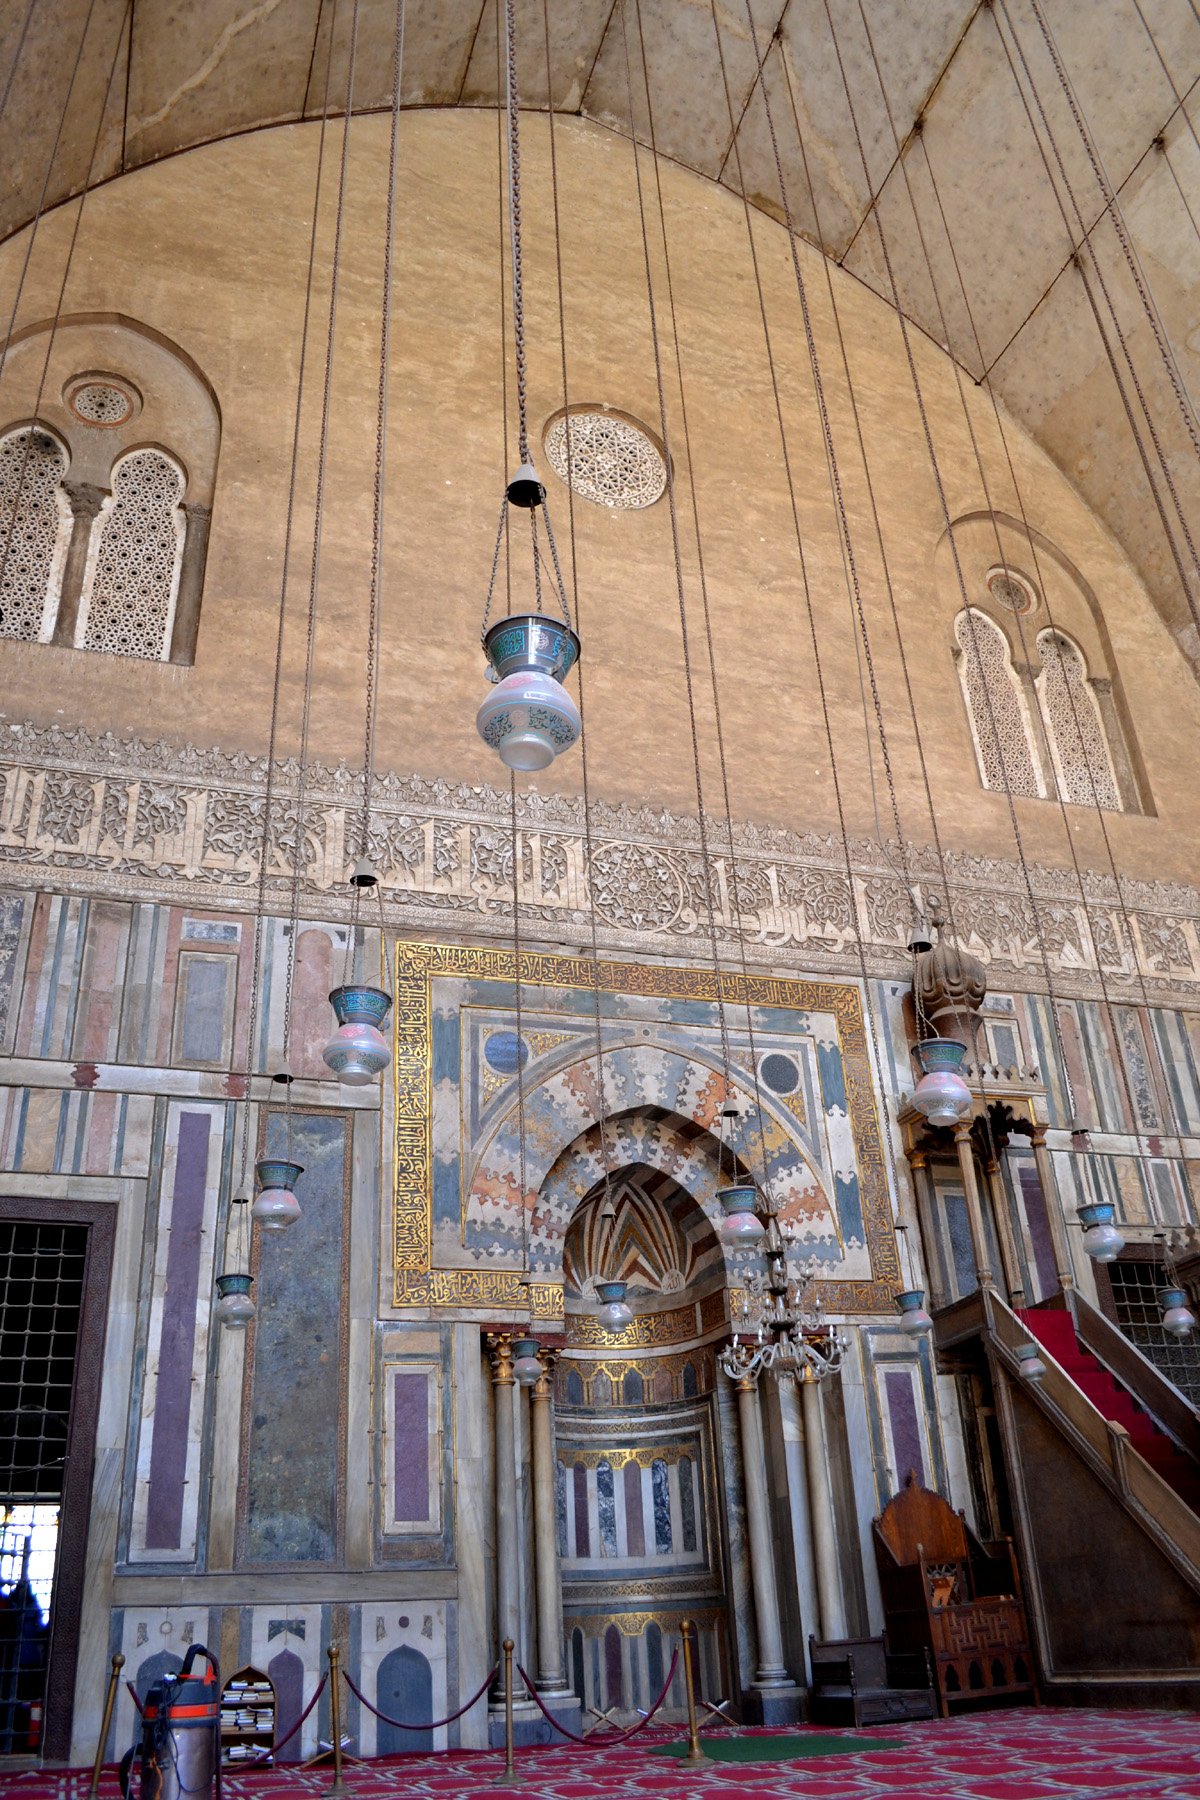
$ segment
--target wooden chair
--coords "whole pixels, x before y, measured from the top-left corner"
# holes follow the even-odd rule
[[[816,1723],[859,1726],[905,1719],[932,1718],[937,1710],[929,1652],[893,1653],[885,1636],[870,1638],[819,1641],[809,1637],[812,1680],[809,1717]]]
[[[930,1654],[941,1715],[949,1716],[952,1707],[1022,1698],[1037,1704],[1039,1697],[1018,1568],[1010,1540],[985,1548],[941,1496],[922,1487],[911,1473],[902,1491],[892,1499],[872,1528],[888,1635],[896,1651],[912,1654],[925,1650]]]

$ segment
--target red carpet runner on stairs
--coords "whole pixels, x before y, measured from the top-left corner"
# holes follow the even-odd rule
[[[1135,1449],[1196,1513],[1200,1514],[1200,1469],[1154,1422],[1127,1390],[1120,1386],[1095,1356],[1078,1343],[1070,1313],[1060,1309],[1029,1309],[1019,1313],[1025,1325],[1106,1418],[1125,1427]]]

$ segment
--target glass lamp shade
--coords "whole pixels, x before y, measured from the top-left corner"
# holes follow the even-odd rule
[[[620,1331],[632,1321],[633,1313],[626,1300],[627,1284],[623,1281],[596,1282],[596,1291],[600,1303],[596,1315],[609,1331]]]
[[[1105,1263],[1114,1261],[1124,1247],[1125,1240],[1114,1224],[1115,1208],[1112,1203],[1102,1202],[1080,1206],[1076,1212],[1083,1227],[1082,1244],[1088,1255],[1098,1262]]]
[[[514,1361],[513,1366],[513,1375],[518,1384],[525,1386],[533,1386],[544,1372],[538,1356],[539,1342],[532,1338],[522,1338],[513,1340]]]
[[[924,1304],[924,1290],[908,1290],[895,1295],[895,1301],[900,1313],[900,1323],[903,1330],[911,1335],[918,1336],[930,1330],[932,1326],[932,1320]]]
[[[225,1328],[232,1330],[244,1330],[255,1315],[255,1306],[251,1296],[252,1278],[248,1273],[223,1273],[215,1278],[219,1297],[214,1308],[215,1316]]]
[[[1176,1287],[1166,1287],[1158,1291],[1157,1297],[1161,1310],[1161,1326],[1168,1334],[1181,1338],[1186,1336],[1196,1328],[1197,1320],[1187,1303],[1186,1291]]]
[[[303,1173],[303,1167],[287,1160],[263,1159],[256,1163],[256,1175],[261,1187],[251,1208],[252,1216],[264,1230],[285,1230],[302,1216],[300,1205],[293,1191],[295,1183]]]
[[[390,1052],[387,1041],[379,1029],[391,1004],[391,997],[384,990],[364,985],[345,985],[334,990],[328,995],[339,1026],[323,1050],[323,1060],[343,1085],[369,1085],[387,1064]]]
[[[951,1126],[971,1110],[972,1096],[959,1071],[966,1054],[966,1046],[959,1040],[935,1038],[920,1042],[913,1048],[922,1072],[912,1096],[912,1105],[935,1126]]]
[[[506,767],[518,772],[533,772],[543,769],[578,740],[582,720],[574,700],[558,680],[535,670],[515,673],[494,686],[478,709],[476,724],[480,737],[495,750]]]
[[[758,1194],[753,1185],[741,1185],[718,1190],[717,1197],[724,1214],[720,1226],[721,1237],[733,1245],[750,1245],[760,1241],[766,1229],[757,1215]]]
[[[1016,1345],[1015,1352],[1018,1363],[1018,1371],[1022,1379],[1029,1381],[1038,1381],[1046,1375],[1046,1367],[1039,1354],[1038,1345],[1030,1343]]]

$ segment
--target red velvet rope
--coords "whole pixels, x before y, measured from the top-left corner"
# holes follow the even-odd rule
[[[132,1681],[127,1680],[125,1684],[137,1712],[140,1717],[144,1712],[144,1707],[138,1696],[137,1691]]]
[[[251,1761],[229,1765],[225,1773],[249,1771],[260,1768],[271,1762],[281,1748],[288,1743],[308,1718],[316,1705],[328,1681],[328,1677],[326,1673],[321,1679],[309,1703],[286,1734],[274,1744],[271,1750],[263,1752],[260,1756]]]
[[[394,1719],[380,1711],[371,1703],[356,1685],[345,1669],[341,1670],[353,1696],[378,1719],[396,1728],[412,1731],[430,1731],[442,1728],[465,1714],[485,1693],[498,1672],[498,1663],[493,1668],[475,1694],[457,1710],[442,1720],[418,1724],[414,1724]]]
[[[518,1671],[530,1695],[553,1728],[574,1744],[593,1749],[605,1749],[625,1743],[646,1728],[665,1701],[675,1675],[679,1654],[677,1650],[673,1656],[663,1689],[651,1708],[637,1725],[623,1732],[601,1736],[602,1727],[588,1737],[577,1735],[563,1727],[543,1704],[530,1678],[518,1664]]]

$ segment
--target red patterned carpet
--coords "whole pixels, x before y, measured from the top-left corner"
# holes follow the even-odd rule
[[[605,1750],[535,1749],[516,1753],[520,1787],[497,1786],[504,1759],[495,1753],[396,1757],[346,1767],[346,1785],[353,1800],[457,1800],[710,1800],[875,1800],[899,1794],[923,1800],[1200,1800],[1200,1720],[1189,1714],[1033,1709],[874,1729],[861,1737],[903,1739],[904,1748],[765,1764],[718,1763],[697,1772],[650,1752],[650,1745],[677,1738],[677,1732],[649,1731],[627,1745]],[[316,1800],[330,1786],[328,1769],[291,1769],[226,1778],[225,1800]],[[86,1800],[87,1772],[27,1771],[0,1775],[0,1786],[12,1800]],[[105,1771],[100,1800],[114,1800],[117,1790],[113,1771]]]

